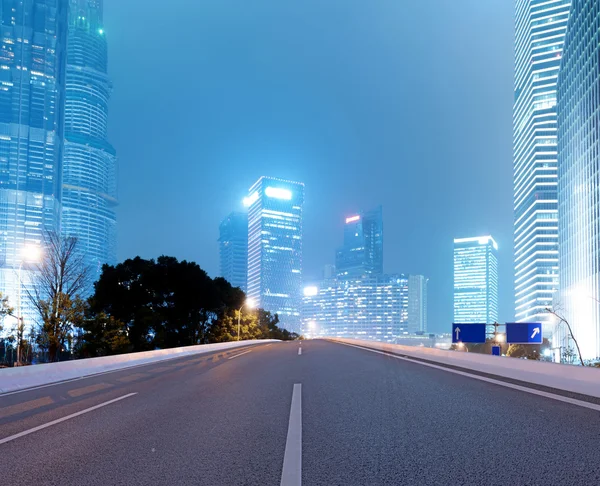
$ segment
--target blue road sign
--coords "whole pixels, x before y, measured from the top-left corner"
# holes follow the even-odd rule
[[[492,355],[496,356],[500,356],[501,349],[500,346],[493,346],[492,349]]]
[[[506,323],[506,341],[510,344],[542,344],[543,340],[542,333],[542,323]]]
[[[452,342],[455,343],[461,342],[466,343],[486,343],[486,330],[487,324],[483,323],[469,324],[460,324],[454,323],[452,327]]]

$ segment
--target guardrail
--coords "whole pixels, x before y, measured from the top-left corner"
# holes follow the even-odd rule
[[[204,354],[212,352],[271,342],[279,342],[275,340],[248,340],[231,342],[182,347],[168,349],[77,360],[20,367],[0,369],[0,394],[83,377],[105,372],[129,368],[135,366],[198,354]]]
[[[433,348],[415,347],[351,339],[332,338],[329,340],[355,345],[399,355],[423,359],[439,364],[459,367],[467,371],[471,370],[529,383],[600,398],[600,370],[596,368],[520,359],[516,358],[494,356],[475,353],[442,350]]]

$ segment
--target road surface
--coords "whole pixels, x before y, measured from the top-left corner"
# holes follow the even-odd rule
[[[585,485],[600,484],[599,440],[600,436],[600,407],[594,410],[355,347],[317,340],[271,344],[173,360],[17,393],[0,396],[0,476],[2,484],[61,485],[400,485]]]

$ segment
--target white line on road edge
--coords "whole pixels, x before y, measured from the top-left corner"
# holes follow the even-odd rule
[[[95,410],[119,401],[137,394],[137,391],[114,399],[94,406],[58,419],[19,433],[0,440],[0,445],[44,429]]]
[[[600,405],[584,401],[531,388],[522,386],[507,382],[461,371],[408,358],[389,353],[371,349],[360,346],[338,342],[340,344],[353,347],[398,359],[452,373],[482,381],[529,393],[551,399],[597,411],[600,411]]]
[[[302,422],[301,399],[301,384],[294,384],[286,444],[281,481],[280,486],[301,486],[302,472]]]
[[[248,353],[252,351],[253,350],[249,350],[244,352],[243,352],[236,355],[232,356],[227,359],[230,359],[228,360],[233,359]]]
[[[300,346],[298,350],[298,355],[302,355],[302,349]]]

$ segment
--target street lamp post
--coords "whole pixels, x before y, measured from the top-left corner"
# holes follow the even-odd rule
[[[255,305],[253,300],[249,297],[242,305],[239,310],[238,313],[238,321],[237,338],[238,342],[240,340],[241,328],[241,314],[242,310],[244,307],[248,307],[249,309],[253,309]]]

